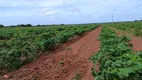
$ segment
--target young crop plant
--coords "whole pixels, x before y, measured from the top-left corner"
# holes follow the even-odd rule
[[[94,66],[98,66],[98,62],[99,64],[99,70],[95,70],[95,68],[92,68],[92,73],[95,78],[95,80],[141,80],[142,78],[140,78],[142,75],[142,60],[141,53],[138,53],[138,55],[132,53],[134,52],[128,47],[128,44],[129,38],[125,37],[118,37],[116,33],[110,29],[106,27],[103,27],[103,29],[100,35],[99,39],[101,43],[101,48],[99,52],[94,55],[90,58],[93,61],[94,65]]]
[[[104,25],[113,27],[127,32],[134,34],[135,36],[139,36],[142,37],[142,22],[122,22],[120,23],[108,24],[104,24]]]
[[[83,33],[94,29],[98,27],[98,25],[94,25],[90,24],[88,25],[74,25],[58,26],[40,27],[25,27],[1,28],[0,31],[0,71],[3,70],[7,71],[12,70],[19,69],[21,66],[26,64],[30,62],[39,56],[46,51],[48,52],[49,51],[55,49],[56,46],[65,42],[66,42],[73,37],[79,35],[83,34]]]

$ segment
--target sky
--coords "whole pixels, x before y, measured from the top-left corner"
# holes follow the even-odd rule
[[[0,24],[8,25],[27,24],[37,25],[38,24],[69,24],[88,23],[105,22],[109,22],[112,21],[112,15],[113,13],[114,21],[129,21],[139,19],[137,20],[142,19],[142,0],[0,0]]]

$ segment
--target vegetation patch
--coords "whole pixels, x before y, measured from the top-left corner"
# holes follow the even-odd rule
[[[121,22],[119,23],[109,24],[105,24],[103,25],[110,26],[111,26],[121,30],[126,31],[130,33],[133,33],[134,35],[142,37],[142,22]]]
[[[17,69],[21,67],[21,66],[26,64],[30,62],[35,59],[39,56],[38,53],[41,53],[45,51],[49,51],[54,49],[56,45],[63,43],[67,41],[72,37],[76,36],[77,35],[81,35],[85,32],[92,30],[98,27],[97,25],[91,24],[89,25],[64,25],[60,26],[44,27],[17,27],[1,28],[0,31],[0,70],[6,69],[11,70]]]
[[[101,43],[101,50],[90,58],[93,62],[96,67],[99,62],[99,69],[97,72],[93,67],[92,72],[92,73],[95,78],[95,80],[141,80],[142,72],[142,61],[141,52],[136,53],[139,55],[133,54],[133,51],[127,46],[129,45],[128,42],[130,39],[127,37],[118,37],[116,33],[110,29],[105,26],[102,31],[100,35],[99,39]]]

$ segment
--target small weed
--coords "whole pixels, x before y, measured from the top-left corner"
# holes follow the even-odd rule
[[[81,74],[77,72],[73,78],[72,80],[81,80]]]
[[[72,47],[67,47],[67,50],[72,50]]]
[[[59,66],[61,66],[65,63],[62,61],[61,61],[59,62]]]

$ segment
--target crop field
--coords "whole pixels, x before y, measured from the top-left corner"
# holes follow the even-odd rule
[[[121,22],[112,24],[111,23],[109,24],[105,24],[105,25],[114,27],[118,29],[123,30],[127,32],[131,33],[137,36],[141,36],[142,38],[142,22]]]
[[[110,29],[105,26],[104,27],[100,35],[99,39],[101,43],[101,47],[100,51],[90,58],[97,67],[99,63],[100,70],[99,68],[99,71],[95,70],[95,68],[93,68],[93,72],[92,73],[95,78],[95,80],[141,80],[140,76],[142,76],[142,52],[137,52],[135,55],[132,49],[130,47],[128,43],[129,40],[130,42],[130,38],[126,36],[118,37],[118,36],[114,31]]]
[[[13,80],[18,80],[19,78],[22,80],[46,80],[44,79],[51,80],[107,80],[142,80],[142,47],[141,49],[142,41],[142,22],[119,22],[111,24],[112,23],[96,24],[69,25],[52,26],[44,27],[16,27],[0,28],[0,75],[7,74],[3,76],[0,76],[0,80],[4,80],[10,78]],[[132,34],[134,36],[119,35],[114,29],[122,31],[128,34]],[[140,49],[139,51],[135,50],[134,45],[136,45]],[[61,43],[64,47],[61,49],[56,48],[57,46],[61,47]],[[50,52],[52,54],[43,55]],[[136,38],[136,40],[133,41],[133,38]]]
[[[89,25],[75,25],[63,26],[41,27],[35,27],[29,28],[31,27],[25,28],[18,27],[16,28],[1,28],[0,31],[0,68],[3,69],[17,69],[21,67],[23,65],[31,61],[38,56],[37,52],[38,53],[41,51],[48,51],[54,49],[55,46],[61,43],[63,43],[67,41],[71,38],[77,35],[80,35],[84,33],[85,32],[95,29],[97,26],[98,25],[91,24]]]

